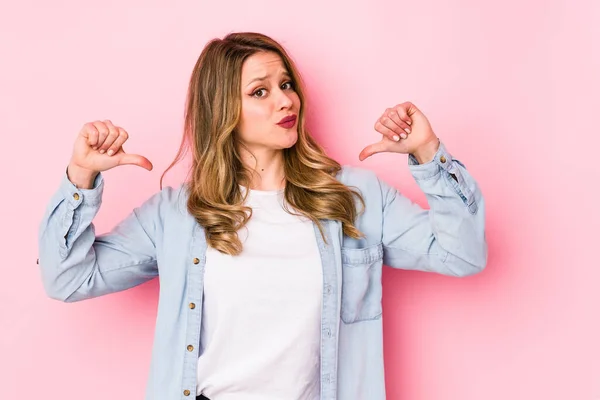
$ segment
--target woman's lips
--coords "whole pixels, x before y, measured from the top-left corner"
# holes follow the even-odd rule
[[[278,125],[286,129],[288,129],[292,128],[295,124],[297,119],[296,115],[292,115],[284,118],[278,123]]]

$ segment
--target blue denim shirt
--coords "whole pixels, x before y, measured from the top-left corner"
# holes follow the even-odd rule
[[[451,157],[442,143],[432,162],[420,165],[409,155],[409,169],[426,196],[431,210],[423,210],[368,170],[344,166],[337,177],[342,183],[358,188],[364,197],[367,209],[356,220],[356,227],[365,234],[365,238],[355,239],[344,236],[339,221],[324,220],[327,242],[323,241],[316,224],[315,231],[322,261],[323,275],[321,326],[321,400],[385,400],[382,323],[382,268],[384,264],[394,268],[428,271],[453,276],[467,276],[481,271],[487,263],[487,248],[484,229],[484,201],[478,185],[462,164]],[[50,297],[67,302],[74,302],[131,288],[156,277],[160,279],[159,302],[151,366],[146,391],[146,400],[189,399],[196,396],[196,373],[202,318],[203,280],[207,245],[203,229],[186,210],[186,189],[168,187],[151,197],[108,233],[96,236],[92,222],[100,207],[104,182],[101,173],[96,179],[94,188],[87,190],[77,189],[65,176],[57,192],[50,201],[39,231],[39,263],[45,290]]]

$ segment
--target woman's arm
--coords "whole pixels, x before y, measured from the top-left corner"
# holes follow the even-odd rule
[[[154,227],[158,217],[161,198],[160,193],[151,198],[133,212],[108,233],[97,236],[92,221],[100,208],[104,183],[102,175],[98,174],[95,178],[92,189],[78,189],[65,174],[59,188],[48,205],[39,229],[39,265],[45,290],[50,297],[67,302],[77,301],[127,289],[140,284],[158,275],[154,237]]]
[[[395,268],[429,271],[451,276],[467,276],[481,271],[487,263],[487,245],[485,233],[485,206],[483,196],[475,180],[461,163],[453,158],[441,143],[432,160],[424,164],[419,164],[414,156],[409,156],[410,169],[416,181],[426,196],[430,209],[425,210],[400,194],[397,190],[380,180],[383,202],[383,231],[384,263]]]

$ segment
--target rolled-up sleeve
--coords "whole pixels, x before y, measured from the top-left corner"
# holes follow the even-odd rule
[[[153,237],[153,232],[160,202],[160,195],[156,195],[134,210],[108,233],[96,236],[93,221],[101,206],[104,181],[101,173],[97,176],[92,189],[81,189],[72,184],[65,173],[58,189],[49,202],[40,225],[38,238],[39,256],[38,262],[45,290],[50,297],[67,302],[77,301],[131,288],[157,276],[156,249]]]
[[[467,276],[479,272],[486,266],[488,253],[485,231],[485,206],[483,196],[477,183],[461,162],[453,158],[441,142],[438,151],[430,162],[420,165],[413,156],[409,156],[409,168],[417,183],[426,196],[430,208],[427,210],[414,203],[385,182],[379,181],[382,192],[384,264],[396,268],[428,271],[453,276]]]

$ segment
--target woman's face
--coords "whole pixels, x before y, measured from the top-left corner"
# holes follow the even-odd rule
[[[236,130],[240,141],[252,151],[279,150],[291,147],[296,143],[298,135],[298,119],[301,103],[292,81],[281,58],[276,53],[268,52],[259,52],[247,58],[242,66],[241,83],[241,118]]]

